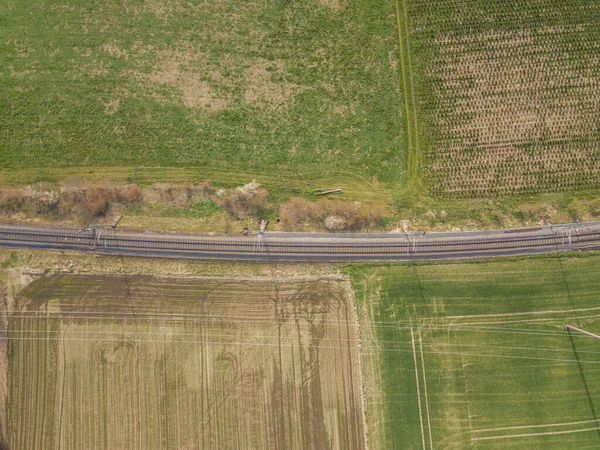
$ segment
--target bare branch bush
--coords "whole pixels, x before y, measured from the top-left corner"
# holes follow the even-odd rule
[[[311,224],[320,226],[329,231],[350,231],[367,230],[382,227],[385,210],[384,206],[366,204],[359,202],[351,202],[339,200],[331,200],[324,198],[314,202],[298,197],[292,197],[281,210],[280,217],[284,229],[290,230]]]
[[[258,211],[265,208],[268,192],[257,183],[253,181],[245,185],[232,189],[221,190],[217,192],[218,204],[230,214],[239,219],[250,217],[256,215]]]

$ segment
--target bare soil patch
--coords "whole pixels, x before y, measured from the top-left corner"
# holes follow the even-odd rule
[[[285,72],[285,65],[283,61],[269,61],[262,59],[258,59],[253,65],[246,70],[245,75],[246,85],[245,100],[248,104],[257,105],[262,108],[268,108],[280,111],[290,106],[293,102],[295,94],[300,91],[300,87],[294,83],[288,82],[283,79]]]
[[[175,52],[165,51],[159,52],[159,62],[154,73],[148,76],[143,75],[142,78],[148,78],[154,85],[167,85],[178,89],[181,93],[181,97],[185,105],[190,108],[212,111],[219,111],[227,106],[226,99],[220,97],[213,87],[206,81],[201,78],[206,76],[205,71],[199,70],[190,66],[190,62],[200,59],[204,56],[188,49],[180,52]]]

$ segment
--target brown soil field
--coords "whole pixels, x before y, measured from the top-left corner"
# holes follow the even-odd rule
[[[360,449],[366,446],[362,401],[357,322],[347,283],[339,278],[309,277],[292,279],[224,278],[181,278],[134,275],[49,273],[45,275],[21,275],[23,288],[9,298],[9,346],[7,436],[10,448],[160,449],[231,448],[319,448]]]

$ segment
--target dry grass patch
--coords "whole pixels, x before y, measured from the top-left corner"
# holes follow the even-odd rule
[[[261,108],[269,108],[277,111],[281,111],[286,109],[293,104],[294,96],[300,91],[300,87],[293,83],[285,81],[285,64],[282,60],[268,61],[264,59],[257,59],[245,72],[246,89],[245,94],[245,101],[251,105],[257,105]]]
[[[208,83],[199,79],[200,74],[192,72],[183,72],[173,66],[167,70],[153,74],[150,78],[155,84],[166,84],[175,87],[181,91],[182,101],[188,108],[204,109],[212,111],[218,111],[224,107],[225,101],[217,96]]]
[[[334,11],[339,11],[343,9],[345,5],[343,1],[341,0],[318,0],[319,5],[329,8]]]
[[[281,208],[281,225],[286,230],[294,230],[309,226],[322,228],[329,231],[352,231],[378,229],[383,226],[384,218],[388,213],[386,205],[379,203],[372,203],[366,204],[359,202],[353,202],[323,198],[313,202],[301,197],[293,197]]]
[[[181,98],[184,104],[189,108],[211,111],[219,111],[227,106],[227,101],[217,93],[210,83],[203,79],[207,74],[206,70],[201,70],[192,66],[204,56],[190,49],[175,52],[169,51],[158,51],[158,63],[153,74],[137,76],[147,79],[156,86],[165,85],[178,89],[181,93]]]

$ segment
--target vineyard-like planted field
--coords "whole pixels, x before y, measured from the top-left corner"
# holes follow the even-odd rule
[[[41,276],[21,290],[15,297],[10,320],[8,435],[9,448],[162,449],[207,448],[320,448],[361,449],[365,444],[356,320],[345,283],[337,279],[307,279],[287,281],[244,279],[183,279],[136,276],[65,275]]]
[[[377,337],[360,336],[364,355],[378,347],[381,361],[383,396],[367,394],[367,405],[375,404],[384,411],[385,435],[379,448],[519,448],[563,449],[568,448],[598,448],[600,441],[600,340],[564,329],[567,324],[600,334],[600,278],[600,257],[479,263],[364,268],[355,268],[353,280],[362,313],[361,331],[372,321]]]
[[[409,38],[411,46],[416,95],[418,99],[417,114],[420,122],[426,175],[433,193],[457,196],[481,196],[598,187],[600,171],[600,1],[582,1],[528,0],[511,2],[482,0],[457,1],[439,0],[405,0],[410,26]]]

